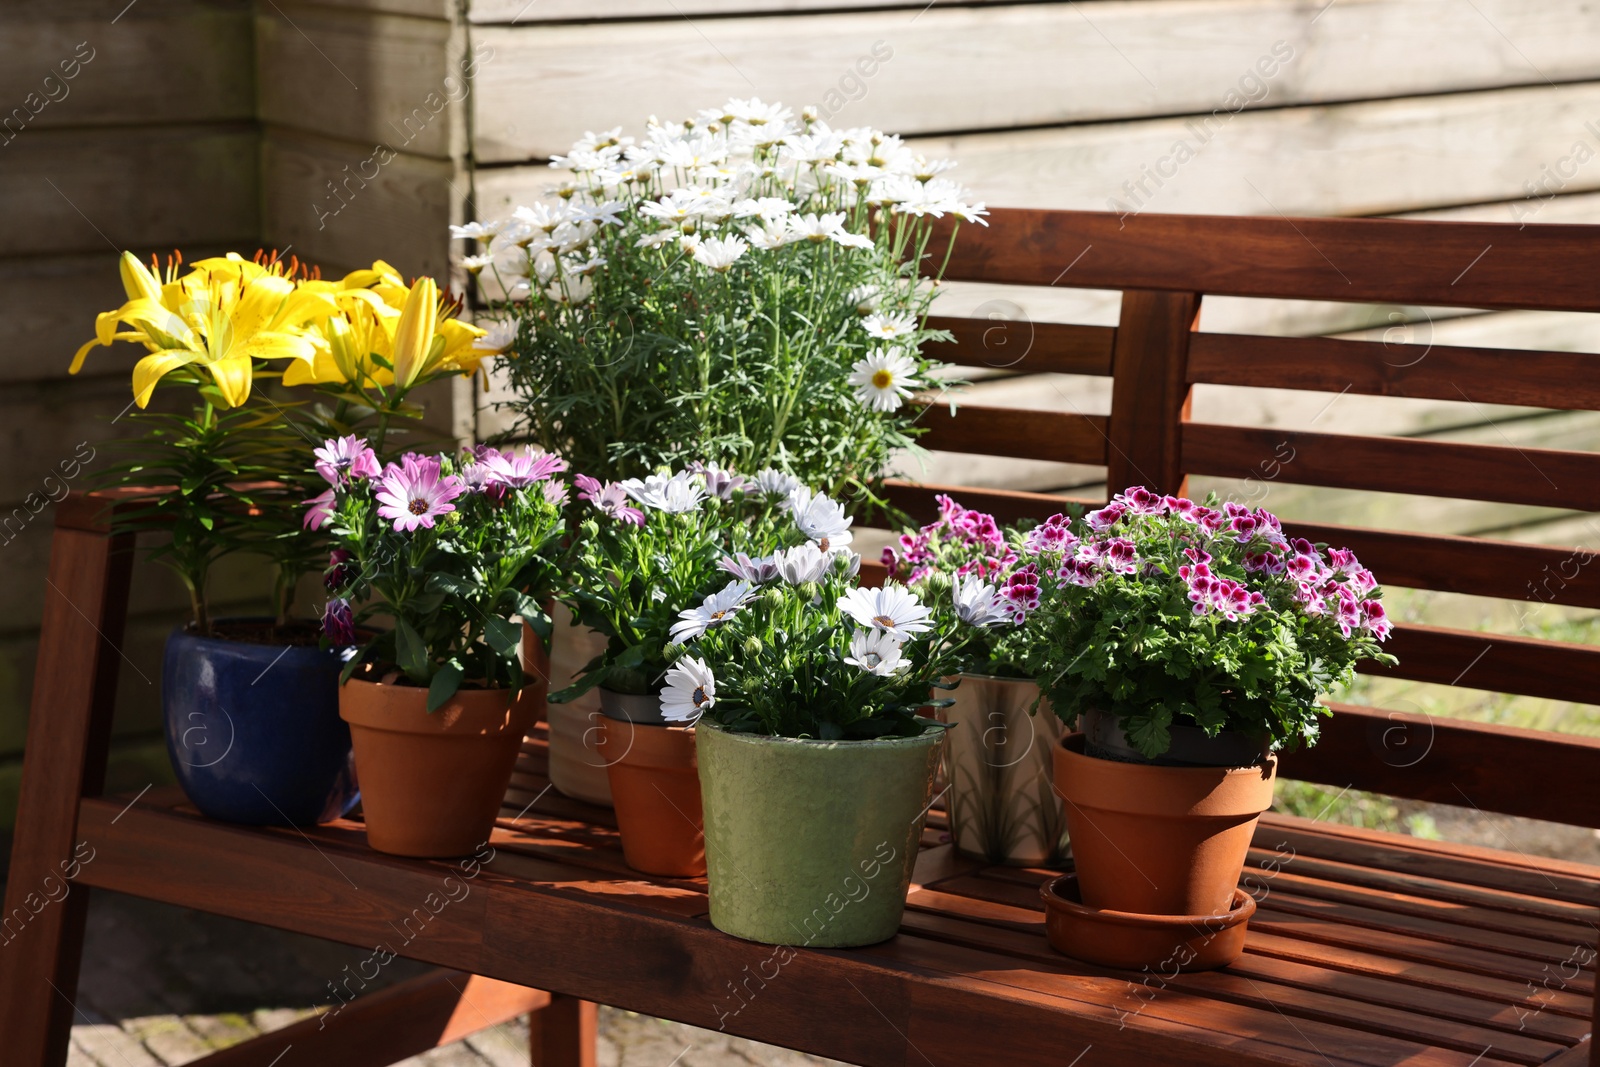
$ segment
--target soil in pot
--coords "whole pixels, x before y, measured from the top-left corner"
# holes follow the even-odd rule
[[[844,947],[874,944],[896,935],[902,915],[944,735],[943,726],[932,726],[919,736],[865,741],[815,741],[732,733],[704,722],[699,725],[700,773],[705,809],[711,922],[719,929],[738,937],[769,944]]]
[[[376,850],[396,855],[445,858],[470,854],[489,838],[537,701],[533,687],[524,687],[515,701],[505,689],[463,689],[433,713],[426,711],[426,688],[353,679],[340,689],[339,712],[351,728],[357,765],[363,785],[363,807],[369,844]]]
[[[674,877],[700,877],[707,872],[695,727],[670,726],[660,719],[659,696],[618,694],[602,690],[598,753],[604,761],[627,865],[644,873]]]
[[[1271,804],[1276,768],[1276,758],[1268,757],[1257,765],[1239,768],[1148,765],[1100,759],[1084,755],[1084,734],[1072,734],[1059,743],[1054,752],[1055,783],[1064,800],[1082,903],[1090,908],[1156,915],[1216,915],[1228,911],[1258,818]]]
[[[163,659],[162,696],[165,739],[178,782],[191,802],[208,817],[254,825],[308,825],[340,818],[359,801],[349,730],[338,714],[339,674],[344,664],[338,652],[319,649],[317,624],[303,621],[281,629],[269,619],[217,619],[211,636],[200,636],[180,627],[169,637]]]

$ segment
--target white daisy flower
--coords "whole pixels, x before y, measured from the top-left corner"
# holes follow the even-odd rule
[[[473,222],[462,225],[450,224],[449,228],[452,239],[465,239],[483,242],[492,240],[506,224],[503,220],[492,220],[487,222]]]
[[[716,690],[714,674],[704,661],[692,656],[685,656],[665,673],[666,686],[661,693],[662,716],[666,721],[693,723],[708,709],[715,705]]]
[[[842,229],[830,235],[831,240],[844,247],[866,249],[875,248],[875,243],[870,236]]]
[[[986,582],[977,575],[970,574],[958,578],[952,588],[952,597],[957,617],[971,626],[987,627],[1012,620],[1005,601],[993,584]]]
[[[588,131],[572,145],[573,152],[584,151],[592,151],[609,146],[626,144],[631,138],[625,140],[620,137],[622,126],[617,126],[610,130],[599,133]]]
[[[572,216],[569,208],[565,205],[553,206],[539,201],[531,206],[518,206],[512,214],[512,221],[521,223],[550,235],[562,224],[569,221]]]
[[[581,222],[588,222],[598,224],[623,225],[620,215],[628,206],[624,201],[611,200],[591,205],[574,205],[572,209],[574,220]]]
[[[850,644],[850,654],[844,659],[845,663],[855,666],[870,674],[887,677],[910,666],[903,658],[901,643],[884,631],[857,629],[852,636]]]
[[[460,259],[460,265],[475,276],[494,262],[495,256],[491,252],[465,256]]]
[[[917,382],[914,376],[917,370],[915,362],[903,352],[895,349],[880,349],[853,364],[848,383],[854,387],[857,400],[876,411],[889,412],[897,410],[906,398],[910,397]]]
[[[656,231],[639,237],[635,243],[636,247],[647,248],[658,248],[670,241],[677,239],[681,232],[674,228]]]
[[[592,274],[607,263],[606,258],[597,254],[585,259],[571,258],[565,261],[564,267],[568,273],[581,277]]]
[[[850,545],[854,537],[849,528],[854,520],[845,513],[841,504],[820,493],[815,493],[807,487],[799,486],[791,492],[788,503],[798,528],[824,552]]]
[[[877,311],[883,295],[876,285],[866,284],[855,288],[848,294],[846,299],[848,304],[853,305],[859,315],[865,316]]]
[[[693,257],[696,262],[718,273],[726,272],[740,258],[748,251],[749,246],[747,242],[738,237],[707,239],[694,249]]]
[[[699,247],[703,238],[696,232],[681,233],[678,237],[678,245],[681,252],[692,256]]]
[[[701,605],[683,610],[679,614],[679,621],[670,628],[671,643],[684,643],[702,636],[710,627],[726,621],[753,597],[752,585],[748,581],[736,580],[731,582],[721,590],[706,597]]]
[[[669,513],[679,513],[697,510],[707,495],[703,480],[689,471],[681,471],[671,475],[653,474],[643,479],[627,479],[620,484],[630,497],[649,508]]]
[[[916,331],[916,319],[913,314],[906,312],[888,314],[876,313],[864,317],[861,322],[867,333],[877,339],[890,341],[911,335]]]
[[[819,548],[815,542],[808,542],[774,553],[773,558],[784,581],[792,585],[822,581],[834,565],[836,556]]]
[[[898,584],[891,583],[875,589],[859,588],[852,589],[840,597],[837,605],[839,610],[863,626],[876,629],[903,641],[933,628],[929,611],[912,591]]]
[[[781,248],[801,238],[796,237],[787,228],[776,222],[764,227],[748,227],[743,231],[752,246],[761,250],[773,250]]]
[[[738,218],[759,218],[763,223],[780,222],[794,211],[794,205],[784,198],[766,196],[758,198],[746,198],[733,203],[733,215]]]
[[[784,472],[771,468],[767,468],[757,473],[755,477],[756,484],[764,494],[770,497],[787,497],[802,484],[797,479]]]
[[[820,215],[814,213],[794,214],[787,217],[785,223],[791,235],[797,239],[803,239],[815,243],[821,243],[833,238],[844,231],[844,212],[833,212]]]
[[[502,353],[515,342],[517,335],[517,327],[515,322],[502,320],[489,324],[485,335],[474,340],[472,348],[475,352]]]

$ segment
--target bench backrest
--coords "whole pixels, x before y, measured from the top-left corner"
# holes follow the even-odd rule
[[[1117,327],[1032,323],[1026,355],[1011,370],[1110,376],[1110,416],[963,406],[953,418],[937,407],[926,412],[926,448],[1104,466],[1111,492],[1135,484],[1180,494],[1193,474],[1600,512],[1600,455],[1585,452],[1204,424],[1189,418],[1192,386],[1211,384],[1600,411],[1600,354],[1432,346],[1397,360],[1392,347],[1370,341],[1197,333],[1200,304],[1207,295],[1495,309],[1600,312],[1600,226],[1528,225],[1421,221],[1210,217],[997,209],[989,229],[962,225],[945,274],[946,280],[1122,291]],[[1336,705],[1319,746],[1286,758],[1284,774],[1312,782],[1600,828],[1600,739],[1453,720],[1431,715]],[[1600,568],[1584,550],[1395,530],[1287,523],[1290,534],[1350,547],[1384,584],[1600,609]],[[1419,681],[1580,703],[1600,702],[1600,648],[1515,635],[1401,624],[1389,644],[1401,666],[1367,670]],[[1045,517],[1059,508],[1059,496],[895,483],[892,498],[919,520],[933,513],[933,492],[947,491],[1002,518]],[[958,338],[938,354],[959,366],[992,366],[992,320],[935,319]]]

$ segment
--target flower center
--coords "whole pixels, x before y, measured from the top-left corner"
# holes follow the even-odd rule
[[[862,657],[869,668],[874,668],[881,664],[883,658],[880,654],[873,652],[868,652]]]
[[[411,514],[420,516],[428,513],[429,509],[429,505],[428,501],[422,498],[413,498],[408,505],[408,509]]]
[[[819,550],[823,553],[827,553],[830,549],[830,538],[824,537],[819,540],[818,544]]]
[[[703,686],[697,686],[692,695],[692,700],[695,706],[699,707],[705,704],[708,699]]]
[[[893,629],[895,625],[895,621],[892,617],[885,615],[878,615],[873,618],[873,623],[880,628],[886,630]]]
[[[887,389],[893,384],[893,375],[888,369],[879,369],[873,375],[871,380],[873,385],[879,389]]]
[[[710,621],[714,622],[722,620],[728,613],[726,610],[719,610],[710,614]]]

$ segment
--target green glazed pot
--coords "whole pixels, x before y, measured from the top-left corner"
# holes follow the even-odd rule
[[[944,736],[943,727],[932,726],[918,737],[860,741],[817,741],[732,733],[702,720],[698,727],[698,757],[704,810],[711,921],[720,931],[766,944],[837,948],[873,944],[894,937],[899,927]]]

